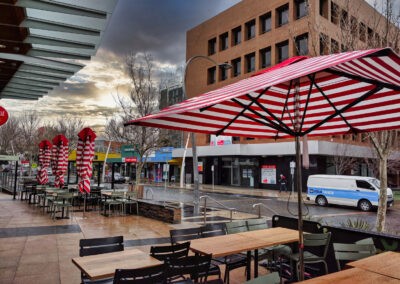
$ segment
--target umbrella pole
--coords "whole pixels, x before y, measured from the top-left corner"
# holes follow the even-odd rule
[[[301,164],[300,141],[300,137],[295,135],[296,164],[296,183],[298,195],[298,221],[299,243],[299,265],[298,267],[299,271],[298,276],[299,274],[299,281],[304,281],[304,257],[303,252],[304,248],[303,229],[302,205],[302,183]]]
[[[83,214],[83,218],[85,218],[86,203],[86,199],[87,193],[86,191],[84,195],[84,199]]]

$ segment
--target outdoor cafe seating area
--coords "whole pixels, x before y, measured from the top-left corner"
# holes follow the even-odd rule
[[[81,193],[78,189],[77,185],[64,186],[60,188],[49,185],[42,185],[38,184],[34,181],[23,183],[22,188],[19,192],[19,200],[26,201],[29,205],[34,206],[44,213],[48,213],[52,219],[70,218],[74,212],[90,211],[95,210],[106,216],[121,216],[133,212],[138,215],[139,211],[137,199],[137,195],[136,191],[128,192],[125,190],[113,190],[97,186],[92,186],[89,194]]]
[[[299,281],[299,255],[295,251],[299,235],[297,230],[280,227],[268,228],[266,219],[249,219],[190,228],[170,230],[170,244],[151,246],[148,252],[136,249],[124,250],[122,236],[104,238],[84,239],[80,240],[80,257],[73,258],[72,262],[81,270],[82,282],[103,280],[107,283],[136,283],[230,283],[230,274],[234,270],[244,266],[246,283],[291,283]],[[321,233],[304,233],[304,243],[305,283],[369,283],[381,281],[385,283],[400,283],[400,275],[395,265],[400,261],[400,253],[391,251],[382,252],[378,254],[372,238],[363,239],[354,243],[331,243],[331,231]],[[328,268],[328,251],[333,247],[337,273]],[[260,268],[264,271],[259,274]]]

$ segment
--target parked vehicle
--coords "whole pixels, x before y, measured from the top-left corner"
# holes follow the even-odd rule
[[[354,176],[336,175],[311,175],[308,177],[307,188],[307,199],[312,201],[321,206],[326,206],[329,204],[334,204],[358,207],[361,211],[369,211],[374,207],[378,206],[380,187],[380,181],[371,177]],[[394,203],[392,190],[388,187],[387,192],[387,203],[388,207],[392,207]]]

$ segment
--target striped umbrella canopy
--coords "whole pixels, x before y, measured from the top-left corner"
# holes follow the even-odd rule
[[[51,167],[50,166],[51,154],[51,149],[52,145],[50,141],[48,140],[42,140],[39,144],[39,164],[40,168],[37,175],[37,180],[39,184],[47,184],[49,179],[48,178],[47,168]]]
[[[78,140],[76,159],[77,172],[80,180],[78,184],[78,189],[82,192],[90,193],[90,179],[92,176],[92,166],[94,155],[94,143],[96,136],[95,132],[89,128],[83,128],[78,134],[79,139]]]
[[[64,178],[64,174],[66,173],[68,165],[68,145],[69,141],[64,135],[60,134],[54,137],[52,141],[53,142],[51,162],[53,175],[55,176],[54,186],[59,188],[63,187],[65,183]]]
[[[295,137],[296,165],[300,165],[300,137],[344,134],[396,129],[400,128],[400,57],[389,48],[383,48],[334,54],[304,59],[282,67],[269,70],[260,74],[192,98],[164,109],[158,113],[129,121],[125,125],[139,125],[219,135],[238,136],[261,138],[286,138]],[[298,193],[298,220],[300,263],[300,271],[303,272],[303,263],[302,204],[301,166],[296,169],[296,185]]]

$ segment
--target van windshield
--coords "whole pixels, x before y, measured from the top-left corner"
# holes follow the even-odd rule
[[[379,189],[380,187],[380,181],[378,179],[372,178],[374,179],[370,179],[369,182],[375,186],[375,187]]]

